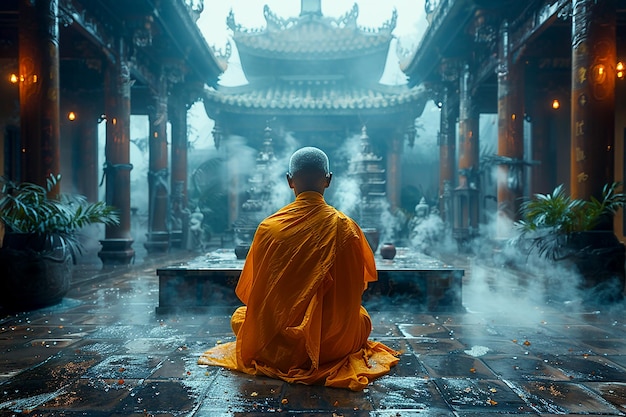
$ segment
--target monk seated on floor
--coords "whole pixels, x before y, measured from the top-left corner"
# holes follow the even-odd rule
[[[368,340],[372,327],[370,317],[361,303],[361,296],[369,283],[378,279],[373,253],[362,231],[354,221],[325,202],[323,195],[332,178],[327,155],[318,148],[306,147],[295,152],[290,159],[287,180],[295,195],[295,200],[264,220],[257,229],[236,288],[236,294],[245,305],[236,310],[230,321],[237,340],[219,345],[205,352],[199,359],[199,364],[220,366],[254,375],[264,375],[293,383],[314,384],[361,390],[373,379],[386,374],[398,361],[398,353],[381,343]]]

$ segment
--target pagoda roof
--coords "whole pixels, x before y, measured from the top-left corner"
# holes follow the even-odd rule
[[[283,19],[274,14],[266,4],[264,8],[264,14],[267,24],[264,29],[246,29],[235,22],[232,10],[227,19],[227,24],[233,32],[233,37],[243,61],[246,54],[272,57],[278,59],[303,60],[312,60],[357,57],[368,51],[374,50],[387,49],[393,37],[392,32],[395,28],[397,19],[397,10],[393,11],[392,17],[377,29],[365,28],[357,25],[358,7],[355,3],[351,10],[339,18],[332,18],[312,13],[305,13],[296,18]]]
[[[405,111],[408,106],[419,113],[428,99],[427,91],[421,86],[411,87],[404,85],[391,85],[376,84],[368,86],[353,85],[342,81],[282,81],[261,85],[247,85],[236,87],[206,87],[204,101],[210,115],[211,108],[233,113],[278,112],[282,114],[324,113],[333,112],[341,114],[351,114],[359,111],[368,110],[379,112],[389,111],[390,112]]]

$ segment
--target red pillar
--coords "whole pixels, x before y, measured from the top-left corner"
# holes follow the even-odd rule
[[[150,128],[149,147],[149,170],[148,175],[149,197],[149,207],[147,240],[144,245],[149,253],[156,252],[163,252],[169,250],[169,239],[168,216],[169,212],[168,201],[169,197],[167,128],[168,116],[167,79],[162,75],[153,97],[153,104],[149,113]]]
[[[510,236],[513,222],[518,218],[520,203],[523,196],[524,124],[523,65],[514,61],[509,50],[508,26],[505,22],[501,31],[498,77],[498,155],[504,157],[498,168],[497,185],[497,200],[498,204],[497,229],[498,237],[505,238]]]
[[[120,225],[106,227],[105,239],[101,241],[102,247],[99,256],[105,266],[117,264],[129,264],[135,253],[131,247],[133,242],[130,231],[131,218],[130,213],[130,172],[132,168],[130,161],[130,113],[131,86],[130,71],[125,56],[123,44],[120,40],[120,51],[116,62],[109,65],[106,72],[105,87],[106,140],[105,151],[106,203],[116,208],[120,216]]]
[[[478,189],[479,151],[478,128],[479,115],[473,100],[471,88],[471,74],[469,65],[465,65],[460,77],[459,106],[459,159],[458,163],[459,175],[459,183],[453,192],[453,237],[460,242],[465,242],[477,234],[479,214]]]
[[[570,185],[572,197],[586,199],[592,196],[600,198],[604,184],[614,180],[615,90],[616,36],[616,0],[573,0],[572,38],[571,141],[571,154]]]
[[[170,241],[173,247],[184,247],[188,225],[188,176],[187,172],[188,168],[187,139],[187,104],[184,99],[180,94],[171,97],[169,106],[172,132],[171,161],[171,199],[172,225],[170,233]]]
[[[60,174],[60,138],[59,61],[58,0],[19,0],[19,65],[20,115],[21,125],[20,132],[22,148],[21,178],[19,180],[45,185],[46,179],[50,174]],[[57,187],[53,192],[59,192]]]

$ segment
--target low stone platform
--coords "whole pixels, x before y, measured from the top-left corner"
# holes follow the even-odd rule
[[[386,260],[376,256],[379,281],[370,284],[363,297],[363,304],[371,311],[391,306],[405,306],[413,311],[462,311],[462,282],[465,270],[447,265],[434,258],[412,251],[407,248],[398,248],[396,257],[392,260]],[[162,314],[177,312],[205,312],[217,307],[232,306],[241,304],[233,292],[245,261],[236,259],[233,249],[220,249],[183,263],[170,265],[156,270],[159,280],[159,303],[155,312]]]

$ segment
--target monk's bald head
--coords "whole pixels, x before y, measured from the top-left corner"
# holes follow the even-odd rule
[[[296,195],[304,191],[316,191],[323,194],[324,190],[330,185],[331,174],[329,168],[329,160],[326,154],[321,150],[315,147],[305,147],[294,152],[289,161],[289,171],[287,176],[290,186],[295,191]]]
[[[320,171],[324,173],[324,175],[329,173],[329,160],[326,154],[321,150],[315,147],[305,147],[296,151],[291,157],[289,163],[289,171],[292,175],[301,171]]]

